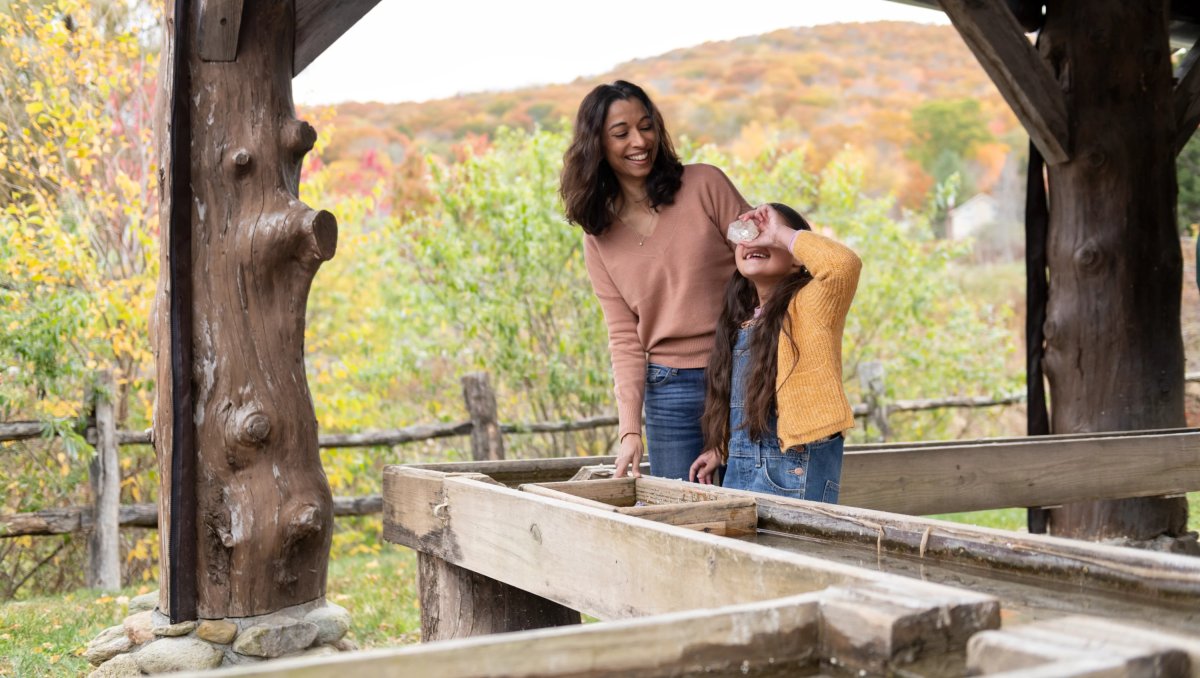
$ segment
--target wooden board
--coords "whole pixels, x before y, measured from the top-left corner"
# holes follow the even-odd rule
[[[1200,433],[1189,432],[1152,436],[1089,438],[1045,442],[1033,439],[1021,442],[847,452],[844,458],[840,504],[917,515],[1027,506],[1048,506],[1093,499],[1153,496],[1180,493],[1200,489]]]
[[[295,0],[296,15],[295,48],[293,63],[293,76],[300,73],[377,4],[380,0]]]
[[[649,522],[607,511],[560,502],[465,478],[446,478],[439,488],[432,475],[393,465],[385,469],[385,538],[435,555],[447,561],[601,619],[613,619],[762,600],[845,585],[894,580],[920,584],[902,578],[667,525]],[[435,518],[432,514],[437,506],[444,506]]]
[[[282,659],[218,673],[226,675],[286,676],[290,678],[344,678],[348,676],[436,676],[440,678],[471,678],[489,676],[624,678],[644,678],[700,674],[708,676],[739,676],[768,667],[803,675],[803,669],[816,665],[820,616],[818,595],[806,595],[759,603],[689,611],[626,621],[512,633],[321,657]],[[181,678],[208,678],[213,672],[182,674]]]

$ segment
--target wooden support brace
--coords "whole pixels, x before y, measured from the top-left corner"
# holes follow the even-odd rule
[[[1176,123],[1175,154],[1179,154],[1200,124],[1200,53],[1200,41],[1191,48],[1176,71],[1176,84],[1173,91],[1173,95]]]
[[[1012,13],[1001,0],[940,0],[941,7],[1007,102],[1049,164],[1054,165],[1070,160],[1068,114],[1064,95],[1049,68],[1029,41]]]
[[[330,46],[373,8],[380,0],[295,0],[296,6],[295,48],[293,62],[293,76],[300,73]]]

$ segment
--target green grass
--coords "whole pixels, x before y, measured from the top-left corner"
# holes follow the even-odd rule
[[[0,676],[7,678],[41,676],[60,677],[86,675],[92,668],[81,655],[86,644],[106,627],[121,623],[127,614],[127,599],[153,589],[145,586],[128,588],[114,594],[82,589],[68,594],[0,604]],[[348,636],[362,648],[403,645],[419,640],[419,612],[416,595],[416,557],[412,550],[385,544],[379,552],[342,557],[331,561],[328,584],[328,599],[346,608],[351,614],[352,626]]]

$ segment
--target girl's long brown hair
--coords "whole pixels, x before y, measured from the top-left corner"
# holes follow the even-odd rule
[[[642,103],[651,118],[657,141],[654,163],[646,180],[650,208],[671,204],[682,183],[683,166],[674,149],[661,114],[642,88],[621,79],[613,83],[597,86],[582,100],[577,114],[572,142],[565,153],[560,188],[567,220],[582,227],[587,234],[600,235],[608,229],[615,217],[615,203],[620,193],[620,187],[615,174],[605,159],[604,142],[604,124],[610,106],[617,100],[636,100]]]
[[[744,400],[745,427],[751,439],[758,440],[765,434],[775,435],[768,423],[776,411],[776,379],[778,368],[778,343],[782,334],[795,346],[788,308],[792,298],[813,278],[806,268],[802,267],[778,284],[765,305],[751,339],[749,369]],[[716,449],[723,460],[727,458],[730,435],[730,405],[732,393],[733,349],[736,343],[739,327],[753,318],[758,299],[754,284],[736,271],[725,290],[724,304],[718,323],[714,347],[706,372],[707,388],[704,412],[701,420],[706,449]],[[806,220],[794,210],[784,204],[770,203],[797,230],[812,230]]]

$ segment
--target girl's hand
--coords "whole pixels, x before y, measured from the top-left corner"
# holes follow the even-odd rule
[[[689,471],[689,480],[696,483],[713,485],[715,474],[720,465],[720,457],[715,449],[710,449],[703,452],[692,464]]]
[[[778,249],[788,250],[796,230],[790,227],[785,218],[776,210],[768,204],[763,204],[739,216],[739,219],[752,221],[759,230],[759,234],[755,239],[741,244],[747,247],[770,247]]]
[[[634,478],[641,478],[640,466],[643,453],[642,439],[639,434],[630,433],[622,438],[617,457],[613,478],[624,478],[627,473]]]

